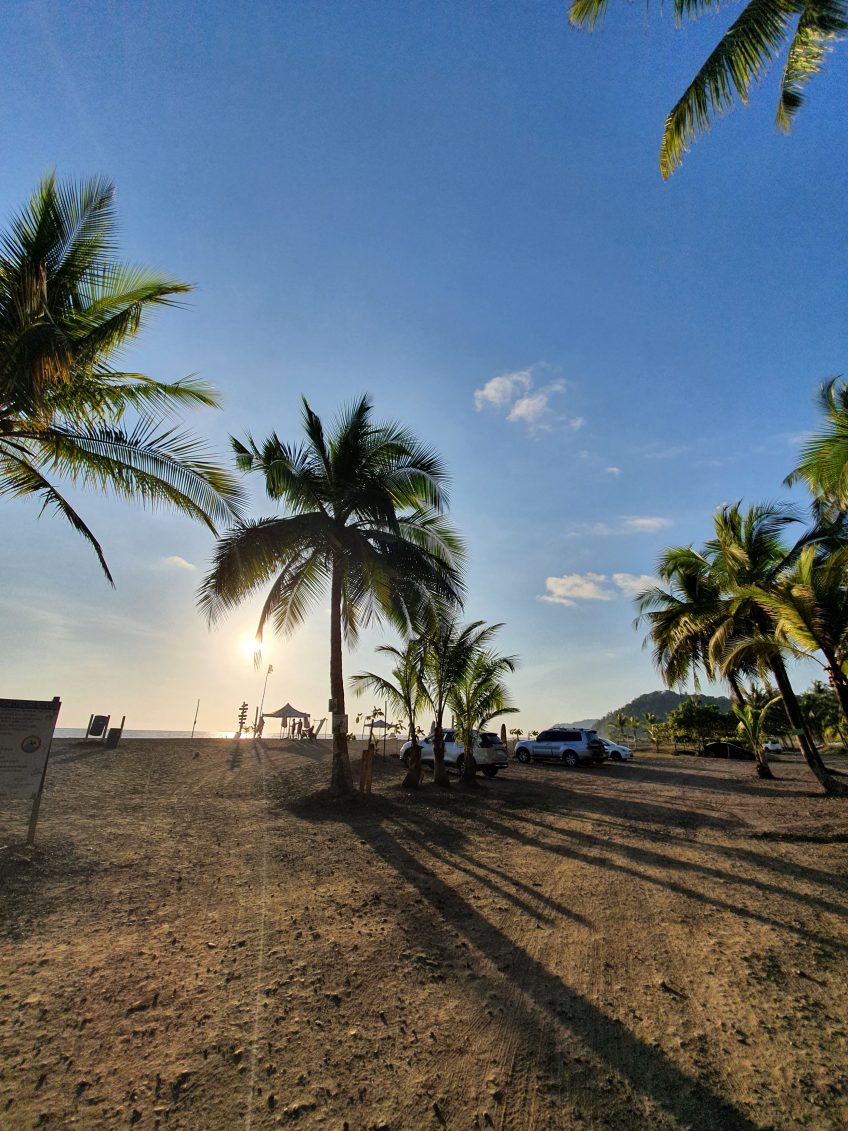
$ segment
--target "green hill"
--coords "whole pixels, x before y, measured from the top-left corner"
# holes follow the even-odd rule
[[[617,713],[621,712],[631,717],[641,718],[647,713],[651,713],[664,720],[669,712],[691,696],[668,690],[658,690],[653,692],[643,694],[621,707],[611,711],[598,721],[597,728],[600,733],[609,734],[609,725]],[[702,703],[715,705],[723,713],[730,713],[731,706],[729,698],[722,696],[700,695]]]

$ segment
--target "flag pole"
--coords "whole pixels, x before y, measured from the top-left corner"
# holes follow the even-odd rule
[[[264,707],[264,700],[267,687],[268,677],[273,671],[273,665],[269,664],[266,674],[260,706],[258,714],[261,718]]]
[[[197,702],[196,711],[191,734],[191,738],[193,741],[199,710],[200,699],[198,698]]]

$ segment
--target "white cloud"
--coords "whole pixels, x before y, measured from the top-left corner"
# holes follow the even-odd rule
[[[511,422],[522,422],[532,425],[537,425],[548,412],[548,398],[547,393],[542,391],[522,397],[515,401],[508,414],[507,420]]]
[[[475,410],[480,411],[486,408],[502,408],[514,401],[523,392],[532,388],[532,382],[531,369],[500,375],[492,378],[483,386],[474,392]]]
[[[164,558],[164,564],[186,571],[195,571],[197,567],[185,559],[178,555],[175,555]]]
[[[474,403],[476,411],[490,410],[504,412],[509,423],[523,425],[531,431],[549,431],[566,428],[576,431],[584,425],[584,419],[578,416],[572,417],[556,411],[552,405],[551,398],[563,394],[567,387],[566,381],[558,378],[536,388],[534,375],[537,370],[550,368],[543,362],[538,362],[526,369],[498,375],[474,391]]]
[[[585,574],[576,574],[545,578],[547,593],[539,597],[539,601],[569,606],[574,606],[577,600],[598,600],[607,601],[615,598],[615,593],[606,585],[607,575],[589,572]]]
[[[621,473],[621,469],[615,466],[611,466],[604,469],[606,473],[615,477],[619,476]]]
[[[654,533],[673,525],[672,519],[658,516],[621,516],[611,521],[599,521],[592,523],[577,524],[568,532],[568,536],[572,538],[590,535],[600,536],[629,535]]]
[[[622,519],[622,526],[624,531],[636,533],[655,532],[672,525],[671,519],[654,516],[627,516]]]
[[[612,576],[613,583],[628,597],[634,597],[647,588],[658,584],[658,579],[651,575],[636,575],[628,573],[614,573]]]
[[[621,594],[628,598],[632,598],[645,589],[658,583],[656,578],[651,575],[639,575],[623,572],[617,572],[610,575],[588,572],[584,574],[574,574],[546,578],[546,594],[538,597],[538,601],[573,607],[580,601],[613,601]]]

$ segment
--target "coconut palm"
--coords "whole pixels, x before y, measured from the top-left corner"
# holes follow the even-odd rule
[[[802,444],[799,463],[786,479],[788,486],[802,481],[811,492],[819,510],[830,516],[848,511],[848,384],[838,379],[833,379],[820,385],[817,395],[818,405],[824,417],[823,427]]]
[[[420,640],[410,638],[402,649],[389,645],[379,645],[376,651],[395,660],[390,678],[371,672],[364,672],[353,676],[351,683],[356,693],[361,694],[368,690],[378,693],[395,709],[403,714],[408,728],[408,736],[412,744],[408,762],[407,773],[402,784],[408,788],[417,788],[421,778],[421,752],[417,740],[419,715],[426,701],[422,686],[423,648]]]
[[[737,730],[741,737],[745,738],[754,754],[757,762],[757,771],[760,776],[766,778],[774,777],[768,764],[768,754],[764,746],[766,734],[765,728],[767,715],[769,708],[780,701],[780,696],[769,696],[760,689],[753,688],[742,703],[736,702],[731,703],[731,710],[737,719]]]
[[[630,717],[624,712],[620,710],[614,714],[611,725],[615,728],[622,740],[626,739],[627,728],[630,724]]]
[[[774,625],[774,635],[778,642],[814,659],[819,651],[824,658],[822,665],[838,698],[844,717],[848,721],[848,598],[848,547],[830,553],[813,544],[801,548],[793,567],[771,590],[754,590],[751,595],[771,615]]]
[[[434,716],[434,781],[441,786],[450,785],[444,760],[444,742],[443,719],[451,691],[463,678],[476,654],[485,648],[502,624],[487,625],[479,620],[462,627],[454,609],[443,603],[434,603],[427,611],[423,640],[425,646],[423,676],[423,689]]]
[[[501,656],[487,650],[475,650],[465,671],[451,689],[448,699],[448,704],[454,716],[456,728],[465,750],[460,760],[460,771],[463,781],[467,784],[473,783],[476,771],[474,751],[477,734],[492,719],[508,713],[516,713],[517,709],[510,704],[502,677],[514,671],[518,660],[512,656]]]
[[[655,714],[651,712],[645,712],[643,716],[641,724],[654,744],[657,752],[659,752],[659,745],[661,733],[662,720]]]
[[[93,179],[78,185],[60,184],[49,174],[0,239],[0,494],[32,497],[67,520],[91,545],[109,582],[113,582],[99,541],[57,484],[57,479],[108,491],[145,504],[170,506],[206,523],[213,530],[235,516],[242,494],[234,477],[217,467],[196,438],[165,423],[166,414],[184,405],[217,405],[213,389],[193,378],[167,383],[113,367],[118,354],[142,327],[153,307],[173,305],[175,297],[191,290],[188,285],[138,267],[122,264],[115,256],[114,188],[107,180]]]
[[[760,601],[761,593],[773,591],[799,554],[798,546],[788,548],[781,539],[782,531],[796,518],[791,511],[766,503],[743,511],[739,503],[719,508],[714,517],[715,536],[699,555],[689,547],[667,551],[660,563],[659,573],[669,584],[667,592],[662,586],[649,588],[638,597],[639,619],[647,619],[658,665],[666,678],[679,677],[699,668],[711,679],[717,674],[735,681],[735,700],[740,703],[739,677],[760,669],[772,673],[793,731],[798,734],[807,764],[827,793],[842,794],[845,787],[826,769],[808,731],[784,663],[785,646],[775,638],[773,618]],[[681,593],[690,592],[695,579],[694,593],[703,597],[703,602],[681,600]],[[681,577],[675,570],[682,566]]]
[[[397,423],[374,423],[369,399],[364,396],[341,412],[329,436],[304,397],[301,408],[306,440],[297,446],[285,444],[273,433],[260,449],[249,436],[245,443],[232,439],[240,469],[262,475],[269,499],[285,504],[287,515],[239,523],[218,542],[213,565],[200,590],[199,602],[211,623],[270,581],[256,631],[259,643],[269,622],[279,633],[295,631],[330,583],[330,693],[334,716],[345,716],[342,640],[355,643],[361,626],[385,618],[406,636],[418,625],[432,600],[457,601],[461,590],[462,543],[442,513],[446,503],[445,474],[440,458]],[[345,728],[339,718],[335,728],[331,790],[339,795],[353,791]]]
[[[669,178],[692,143],[710,127],[715,116],[725,114],[738,100],[745,105],[752,87],[786,51],[775,123],[786,133],[804,101],[806,83],[821,70],[828,53],[848,29],[848,11],[844,0],[749,0],[667,116],[660,151],[660,166],[663,177]],[[592,30],[607,10],[608,0],[572,0],[569,15],[573,25]],[[674,11],[677,24],[687,19],[697,19],[717,6],[710,0],[675,0]]]

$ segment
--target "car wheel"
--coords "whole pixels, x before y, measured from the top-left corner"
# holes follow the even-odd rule
[[[579,761],[577,754],[573,751],[564,751],[562,756],[562,760],[566,766],[573,768],[577,766]]]
[[[618,761],[623,761],[623,756],[619,751],[615,751],[610,754],[611,760]]]
[[[529,751],[525,748],[522,747],[517,750],[515,755],[518,761],[524,764],[529,763],[530,759]]]
[[[402,762],[408,770],[411,764],[411,751],[406,751],[402,756]]]
[[[482,773],[486,776],[491,778],[496,776],[498,771],[498,767],[482,767]]]
[[[455,764],[455,768],[460,776],[461,776],[463,772],[464,762],[464,758],[461,754],[457,759]]]

